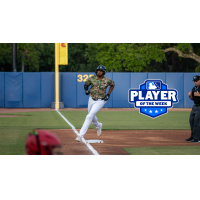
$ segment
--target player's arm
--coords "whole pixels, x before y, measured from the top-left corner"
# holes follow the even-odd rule
[[[90,93],[89,89],[88,89],[91,84],[91,79],[90,78],[86,81],[85,82],[84,86],[85,94],[87,95],[91,94]]]
[[[109,96],[111,94],[114,88],[114,85],[111,85],[108,92]]]
[[[193,99],[193,98],[191,94],[191,90],[188,94],[189,97],[192,101]]]
[[[104,100],[107,101],[110,97],[111,92],[113,91],[115,85],[113,80],[112,82],[109,89],[108,93],[105,97]]]

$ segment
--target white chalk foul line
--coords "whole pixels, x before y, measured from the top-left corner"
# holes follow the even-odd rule
[[[71,127],[75,133],[75,134],[79,135],[79,133],[78,132],[72,124],[57,110],[59,109],[55,109],[58,113]],[[99,155],[97,151],[83,138],[82,139],[83,143],[87,145],[87,147],[91,150],[94,155]]]

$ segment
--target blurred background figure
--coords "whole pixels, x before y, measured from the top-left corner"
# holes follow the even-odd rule
[[[199,143],[200,141],[200,77],[199,75],[195,75],[197,76],[194,76],[192,81],[194,81],[194,85],[195,85],[192,89],[188,94],[189,98],[194,101],[194,104],[191,111],[189,120],[191,129],[191,137],[185,140],[188,142],[197,143]]]
[[[26,139],[26,144],[25,142],[26,147],[26,151],[28,155],[58,155],[62,154],[61,151],[61,144],[57,136],[54,134],[48,131],[44,130],[32,130],[34,131],[30,132]]]

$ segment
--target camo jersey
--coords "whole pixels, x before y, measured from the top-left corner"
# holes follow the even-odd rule
[[[101,99],[105,97],[106,95],[106,89],[110,84],[110,86],[114,86],[115,85],[114,81],[109,78],[105,77],[101,80],[100,81],[96,75],[91,77],[85,82],[85,85],[91,85],[91,87],[89,91],[90,91],[90,96],[94,99]]]

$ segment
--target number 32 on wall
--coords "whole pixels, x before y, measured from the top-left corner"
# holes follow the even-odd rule
[[[86,75],[80,75],[76,76],[78,77],[77,81],[79,82],[83,82],[87,81],[88,78],[93,76],[94,75],[89,75],[89,76],[85,74]]]

